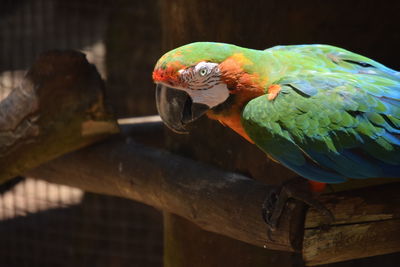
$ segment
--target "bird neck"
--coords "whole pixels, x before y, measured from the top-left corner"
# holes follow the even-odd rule
[[[235,53],[219,64],[219,66],[221,77],[221,81],[225,83],[230,91],[230,95],[226,101],[208,112],[207,114],[209,118],[216,120],[229,127],[253,144],[253,142],[242,127],[241,116],[244,106],[251,100],[259,96],[264,95],[269,82],[268,75],[263,67],[256,64],[263,55],[262,51],[246,50],[241,52]],[[262,73],[258,72],[260,69],[264,71]]]
[[[243,77],[238,79],[234,81],[229,81],[228,88],[230,88],[230,94],[227,100],[223,103],[212,109],[206,114],[210,118],[218,121],[224,125],[229,127],[243,137],[249,142],[254,143],[244,130],[241,120],[241,116],[244,106],[251,100],[257,97],[265,94],[264,89],[260,86],[256,85],[248,75],[245,75],[248,77]]]

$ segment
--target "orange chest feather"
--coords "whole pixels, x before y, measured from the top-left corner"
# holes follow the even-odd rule
[[[254,144],[254,142],[248,135],[244,129],[241,120],[241,111],[246,103],[252,99],[253,99],[264,94],[264,89],[267,83],[268,79],[267,77],[261,78],[257,73],[249,74],[243,70],[243,65],[252,64],[252,62],[240,53],[238,53],[222,62],[219,66],[221,73],[221,79],[230,89],[230,94],[235,96],[234,101],[222,114],[217,114],[211,111],[207,113],[208,117],[212,119],[217,120],[224,125],[229,127],[248,141]]]
[[[255,144],[254,143],[245,131],[241,122],[240,114],[238,113],[231,116],[227,116],[211,114],[206,114],[212,119],[217,120],[222,124],[229,127],[248,141],[253,144]]]

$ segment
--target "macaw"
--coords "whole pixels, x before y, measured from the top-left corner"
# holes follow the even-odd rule
[[[165,124],[174,131],[179,133],[186,132],[185,126],[205,114],[210,118],[216,120],[229,127],[262,150],[271,158],[287,167],[306,179],[324,183],[344,183],[348,178],[359,179],[379,177],[400,178],[400,73],[368,58],[337,47],[326,45],[299,45],[277,46],[264,50],[249,49],[229,44],[208,42],[198,42],[182,46],[167,53],[158,60],[152,75],[156,86],[156,102],[158,111]]]

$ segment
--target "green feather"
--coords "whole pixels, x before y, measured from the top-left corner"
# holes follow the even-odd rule
[[[398,144],[400,102],[396,97],[400,94],[400,77],[388,74],[381,76],[362,73],[342,72],[338,70],[313,68],[310,66],[302,71],[286,72],[287,77],[282,77],[276,82],[282,86],[282,90],[276,99],[270,101],[264,95],[252,100],[245,106],[243,113],[243,124],[247,133],[261,149],[294,170],[300,173],[311,161],[323,166],[321,171],[328,170],[339,173],[338,177],[322,180],[332,182],[341,181],[341,176],[359,178],[369,175],[373,177],[379,174],[384,175],[384,171],[378,166],[368,165],[356,154],[349,154],[348,151],[357,149],[384,164],[400,164],[400,148]],[[316,179],[315,174],[304,170],[306,176]],[[398,104],[388,103],[383,98],[388,98]],[[351,63],[344,62],[343,66],[352,67]],[[302,162],[305,166],[299,167],[298,162]]]
[[[373,60],[337,47],[326,45],[307,45],[279,46],[264,50],[247,49],[232,45],[206,42],[200,42],[187,45],[168,52],[157,63],[156,68],[165,68],[174,63],[188,67],[203,61],[219,63],[236,54],[241,54],[247,62],[241,66],[244,72],[269,82],[263,85],[266,95],[271,84],[281,85],[281,91],[274,100],[270,100],[264,95],[252,100],[245,105],[242,115],[243,126],[250,137],[261,149],[285,165],[307,178],[327,182],[343,182],[346,177],[363,178],[382,176],[400,177],[400,74]]]

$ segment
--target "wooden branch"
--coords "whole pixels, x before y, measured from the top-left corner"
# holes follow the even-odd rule
[[[312,265],[316,265],[391,253],[400,252],[400,183],[389,184],[370,187],[321,196],[320,200],[335,214],[335,221],[327,231],[321,230],[318,226],[323,219],[319,213],[311,209],[307,214],[305,226],[304,242],[303,247],[303,256],[307,264]]]
[[[84,54],[73,51],[53,51],[42,54],[26,74],[19,87],[15,88],[7,97],[0,102],[0,182],[12,177],[53,158],[91,143],[118,131],[117,124],[110,114],[104,107],[103,98],[104,85],[95,67],[87,62]]]
[[[116,139],[111,141],[78,151],[47,163],[36,169],[29,172],[31,176],[53,182],[79,187],[89,191],[119,196],[136,200],[166,211],[177,214],[190,220],[204,229],[255,245],[275,249],[289,251],[302,251],[306,263],[310,265],[321,264],[383,254],[400,251],[400,183],[362,189],[321,196],[320,200],[335,214],[336,222],[328,229],[322,229],[318,226],[325,220],[320,214],[311,209],[307,213],[306,224],[304,228],[304,208],[299,202],[290,202],[284,215],[282,227],[279,231],[272,233],[272,239],[268,238],[265,225],[261,218],[260,210],[262,201],[272,187],[237,174],[224,172],[213,167],[162,151],[142,146],[130,141]]]
[[[290,251],[300,251],[301,247],[303,223],[301,216],[303,205],[292,203],[284,214],[284,222],[280,231],[272,233],[272,240],[268,240],[267,228],[261,217],[261,209],[262,203],[267,194],[273,187],[255,181],[238,174],[225,172],[208,165],[190,160],[170,153],[142,146],[133,142],[119,139],[87,148],[62,157],[47,163],[31,171],[27,175],[49,181],[78,187],[90,191],[133,199],[166,211],[172,212],[188,219],[206,230],[214,232],[258,246]]]

